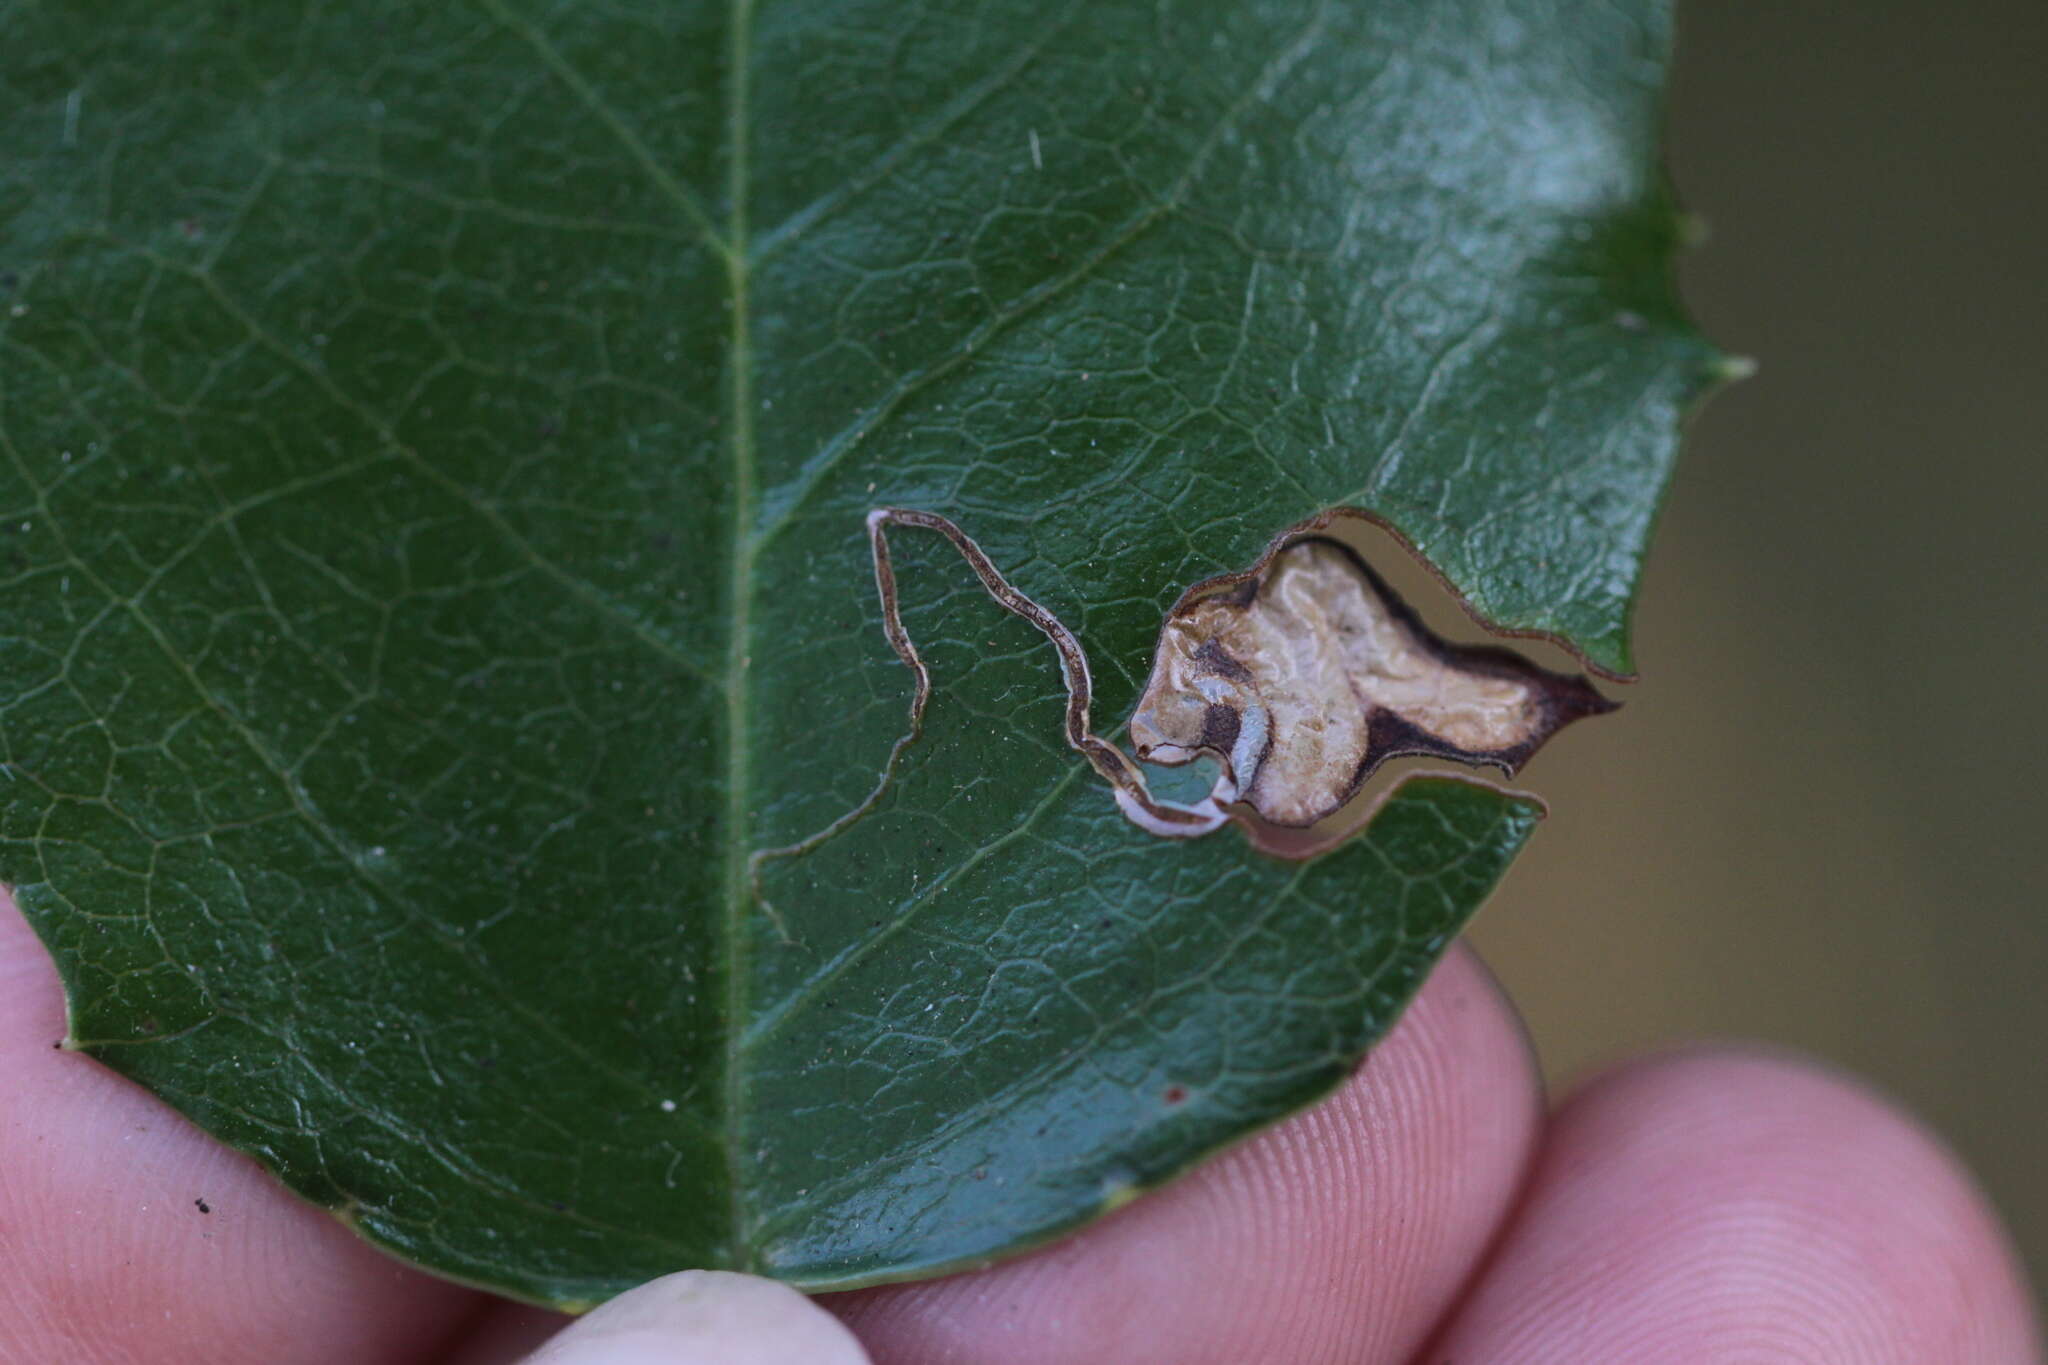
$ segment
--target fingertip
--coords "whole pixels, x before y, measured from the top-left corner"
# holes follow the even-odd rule
[[[12,888],[0,886],[0,1044],[14,1045],[23,1040],[43,1041],[46,1046],[59,1046],[67,1034],[62,987],[54,964],[13,900]]]
[[[1461,948],[1446,958],[1400,1023],[1350,1080],[1325,1100],[1052,1248],[975,1274],[834,1298],[877,1356],[898,1365],[974,1360],[986,1365],[1174,1360],[1178,1365],[1272,1359],[1297,1364],[1404,1360],[1453,1301],[1510,1207],[1525,1172],[1541,1117],[1540,1092],[1527,1042],[1513,1011],[1474,956]]]
[[[1623,1358],[1653,1364],[1757,1354],[1759,1358],[1955,1365],[2020,1365],[2040,1358],[2025,1287],[2000,1224],[1955,1156],[1922,1125],[1861,1083],[1796,1057],[1751,1048],[1690,1048],[1618,1066],[1581,1087],[1556,1114],[1526,1200],[1485,1277],[1442,1341],[1447,1355],[1505,1362]]]
[[[869,1358],[847,1327],[801,1293],[785,1285],[751,1275],[713,1271],[686,1271],[653,1280],[612,1300],[573,1323],[528,1360],[528,1365],[869,1365]]]
[[[240,1358],[285,1364],[338,1358],[414,1360],[457,1327],[482,1301],[474,1292],[425,1276],[376,1251],[323,1211],[294,1197],[254,1162],[211,1138],[152,1096],[86,1056],[55,1047],[65,1034],[62,989],[48,956],[7,895],[0,893],[0,1360],[81,1360],[220,1361],[229,1342]]]

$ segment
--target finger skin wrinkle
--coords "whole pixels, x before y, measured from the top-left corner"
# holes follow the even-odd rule
[[[1566,1360],[1692,1363],[1730,1361],[1808,1365],[2026,1365],[2041,1358],[2018,1274],[1997,1222],[1949,1153],[1917,1125],[1860,1086],[1790,1058],[1701,1049],[1626,1066],[1588,1085],[1558,1113],[1524,1204],[1487,1273],[1428,1358],[1508,1365]]]

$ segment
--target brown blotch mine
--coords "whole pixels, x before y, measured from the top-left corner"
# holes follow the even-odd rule
[[[865,520],[885,637],[914,680],[906,724],[865,799],[798,843],[754,851],[749,868],[758,902],[788,938],[759,881],[765,862],[804,854],[852,827],[877,807],[907,749],[917,741],[932,688],[931,674],[903,624],[887,531],[894,526],[934,532],[953,546],[997,605],[1035,627],[1054,648],[1067,694],[1063,738],[1107,784],[1118,807],[1138,826],[1163,837],[1197,837],[1230,822],[1239,824],[1258,848],[1283,858],[1313,857],[1362,827],[1379,802],[1353,799],[1372,772],[1389,759],[1427,755],[1514,772],[1556,731],[1575,719],[1615,709],[1584,677],[1550,672],[1501,647],[1453,645],[1429,630],[1353,550],[1323,533],[1343,519],[1387,524],[1358,508],[1334,507],[1279,534],[1251,568],[1197,584],[1184,592],[1162,624],[1151,676],[1129,728],[1140,759],[1169,766],[1212,755],[1224,768],[1207,797],[1188,805],[1154,798],[1138,763],[1091,728],[1092,680],[1079,640],[1052,613],[1015,588],[968,534],[945,516],[922,510],[878,506]]]
[[[1549,672],[1498,646],[1456,646],[1433,634],[1348,545],[1313,534],[1281,544],[1245,580],[1179,604],[1162,625],[1150,679],[1130,725],[1138,757],[1170,767],[1206,754],[1220,761],[1237,800],[1274,825],[1298,829],[1314,824],[1343,807],[1384,761],[1403,756],[1438,757],[1515,773],[1555,731],[1574,720],[1615,709],[1584,677]]]

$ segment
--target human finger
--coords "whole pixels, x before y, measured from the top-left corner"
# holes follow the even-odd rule
[[[666,1276],[618,1296],[568,1327],[528,1360],[528,1365],[869,1365],[869,1358],[847,1327],[793,1288],[759,1277],[728,1272],[690,1271]]]
[[[1784,1361],[1815,1365],[2020,1365],[2041,1359],[2019,1271],[1995,1219],[1954,1158],[1921,1127],[1862,1087],[1796,1060],[1725,1050],[1697,1050],[1626,1065],[1583,1088],[1556,1115],[1523,1205],[1479,1284],[1427,1358],[1492,1365],[1576,1360],[1709,1365],[1721,1361]]]
[[[53,967],[9,898],[0,893],[0,1359],[86,1365],[392,1365],[432,1359],[450,1333],[485,1301],[479,1295],[412,1271],[374,1250],[330,1216],[293,1196],[249,1159],[210,1138],[161,1102],[90,1059],[56,1046],[66,1033],[62,995]]]
[[[1335,1096],[1062,1243],[982,1272],[832,1298],[876,1358],[892,1365],[992,1365],[1139,1361],[1369,1365],[1406,1359],[1456,1296],[1515,1197],[1540,1119],[1540,1091],[1526,1041],[1514,1013],[1474,956],[1461,948],[1446,959],[1397,1027]]]

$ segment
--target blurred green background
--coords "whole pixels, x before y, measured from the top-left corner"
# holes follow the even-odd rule
[[[1619,1054],[1677,1037],[1744,1036],[1797,1047],[1861,1073],[1923,1115],[1965,1155],[2004,1212],[2040,1283],[2048,1274],[2048,899],[2042,892],[2048,746],[2048,488],[2048,3],[1692,3],[1682,11],[1671,151],[1679,193],[1711,229],[1684,269],[1687,297],[1710,336],[1761,363],[1757,377],[1719,395],[1698,418],[1658,537],[1637,626],[1643,678],[1619,716],[1570,731],[1525,776],[1555,811],[1473,935],[1527,1012],[1548,1070],[1561,1082]]]

